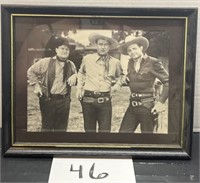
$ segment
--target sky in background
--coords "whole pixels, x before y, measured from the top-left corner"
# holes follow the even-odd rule
[[[112,31],[110,30],[86,30],[80,29],[82,30],[77,30],[77,32],[75,34],[71,31],[69,32],[68,37],[74,39],[75,41],[80,43],[84,45],[85,46],[89,45],[89,41],[88,38],[90,34],[95,33],[101,34],[105,36],[111,37],[112,33]]]

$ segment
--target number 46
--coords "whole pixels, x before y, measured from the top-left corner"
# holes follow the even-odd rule
[[[94,162],[90,169],[89,173],[89,177],[92,179],[101,179],[105,178],[109,176],[109,174],[104,172],[105,173],[101,173],[96,177],[95,178],[93,174],[94,174],[95,163]],[[70,171],[73,172],[79,172],[79,179],[83,178],[83,167],[84,166],[80,165],[78,170],[74,170],[73,168],[73,164],[71,164]]]

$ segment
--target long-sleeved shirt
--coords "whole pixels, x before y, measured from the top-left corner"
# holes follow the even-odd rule
[[[128,73],[127,75],[130,81],[129,84],[130,89],[132,93],[155,93],[154,84],[156,78],[160,80],[161,81],[163,85],[163,89],[159,99],[160,102],[164,103],[165,101],[168,97],[168,87],[169,77],[168,73],[163,66],[163,65],[160,60],[157,59],[149,56],[147,55],[145,55],[141,61],[140,66],[140,68],[138,72],[136,72],[135,67],[134,61],[131,58],[128,64]]]
[[[54,79],[52,87],[50,91],[51,94],[65,94],[68,92],[67,89],[66,82],[63,82],[63,70],[64,64],[63,62],[59,62],[54,56],[53,58],[47,57],[49,58],[44,58],[40,60],[34,64],[29,68],[27,73],[29,80],[30,84],[33,85],[37,83],[38,83],[41,85],[42,89],[45,94],[47,93],[48,82],[47,79],[48,81],[49,64],[52,59],[55,63],[55,79]],[[76,68],[72,61],[68,60],[66,61],[70,63],[72,71],[72,73],[77,73]]]
[[[87,55],[83,58],[81,66],[78,73],[78,80],[77,89],[82,89],[86,90],[102,92],[106,92],[110,91],[111,87],[112,81],[116,79],[119,84],[121,84],[121,76],[123,75],[121,66],[120,61],[109,55],[106,56],[105,60],[100,56],[96,53],[92,54]]]

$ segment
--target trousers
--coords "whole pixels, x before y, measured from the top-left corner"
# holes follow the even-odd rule
[[[119,132],[125,133],[126,132],[134,132],[139,124],[141,125],[141,132],[144,133],[153,133],[155,123],[154,120],[153,116],[151,112],[151,108],[148,108],[142,105],[140,106],[133,107],[131,103],[130,104],[126,111],[124,116],[120,127]]]
[[[83,111],[84,126],[85,132],[110,132],[111,130],[111,124],[112,112],[112,108],[111,101],[107,101],[109,102],[100,103],[94,102],[93,103],[81,102],[82,107]],[[97,127],[97,123],[98,125],[98,130]]]
[[[39,100],[40,107],[42,120],[42,131],[67,131],[68,121],[69,116],[70,104],[71,100],[69,96],[68,96],[64,98],[52,98],[40,97]]]

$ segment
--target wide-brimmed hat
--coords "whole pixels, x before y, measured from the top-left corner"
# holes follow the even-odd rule
[[[127,36],[128,39],[125,40],[125,44],[124,42],[120,47],[121,53],[125,55],[128,55],[127,50],[128,47],[133,44],[138,44],[142,46],[143,46],[143,51],[145,52],[149,46],[149,42],[147,38],[143,37],[135,37],[132,36],[128,38]]]
[[[51,50],[52,51],[56,51],[54,50],[60,46],[64,45],[68,46],[70,50],[74,47],[74,44],[70,44],[69,40],[66,38],[62,37],[52,36],[49,40],[46,46],[46,48]]]
[[[114,39],[100,34],[94,33],[92,33],[88,38],[89,40],[93,45],[97,43],[97,40],[102,39],[107,40],[110,44],[110,50],[116,49],[118,46],[118,42]]]
[[[71,46],[67,38],[61,37],[54,37],[51,43],[51,46],[50,46],[52,50],[54,50],[60,46],[65,45],[69,47],[70,50],[72,46],[72,44]]]

